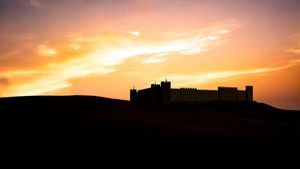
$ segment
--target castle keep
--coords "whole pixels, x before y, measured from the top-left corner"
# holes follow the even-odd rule
[[[167,104],[173,102],[198,102],[219,101],[253,101],[253,86],[246,86],[245,90],[240,90],[236,87],[218,87],[218,90],[207,90],[192,88],[171,88],[171,82],[164,81],[159,84],[152,84],[150,88],[142,89],[141,90],[133,89],[130,90],[130,101],[136,103],[140,103],[163,104]]]

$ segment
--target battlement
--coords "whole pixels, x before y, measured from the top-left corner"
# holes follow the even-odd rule
[[[135,88],[130,90],[130,98],[131,102],[143,103],[162,104],[167,104],[173,102],[195,102],[220,101],[253,101],[253,86],[246,86],[244,90],[240,90],[236,87],[223,87],[225,86],[218,87],[218,90],[203,89],[191,88],[187,88],[183,87],[176,89],[171,89],[171,82],[166,81],[161,81],[161,84],[151,84],[151,87],[146,89],[136,90]]]
[[[197,88],[185,88],[181,87],[180,89],[183,90],[197,90]]]
[[[151,88],[160,88],[161,86],[162,85],[156,84],[151,84]]]
[[[221,86],[217,88],[220,89],[239,89],[236,87],[229,87],[225,86]]]
[[[217,92],[218,90],[204,89],[197,89],[198,91],[207,92]]]

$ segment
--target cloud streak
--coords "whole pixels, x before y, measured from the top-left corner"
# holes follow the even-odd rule
[[[41,56],[45,56],[50,57],[56,56],[58,53],[57,49],[53,48],[51,48],[46,44],[40,44],[42,45],[38,45],[36,49],[36,53]]]
[[[285,64],[279,66],[271,67],[265,67],[250,69],[241,70],[225,71],[213,72],[201,73],[189,75],[173,74],[167,75],[168,79],[172,81],[176,84],[180,86],[184,86],[200,84],[209,82],[215,80],[220,79],[224,79],[241,76],[248,75],[252,75],[266,73],[282,70],[290,68],[295,66],[300,65],[300,59],[296,60],[292,60]],[[159,81],[165,77],[161,77],[155,80]]]
[[[300,33],[298,33],[293,35],[292,35],[290,39],[292,39],[294,42],[295,43],[292,48],[291,48],[285,51],[287,52],[295,54],[300,54]]]
[[[42,7],[43,5],[41,1],[42,0],[30,0],[29,3],[31,6],[36,7]]]
[[[109,35],[77,37],[67,43],[54,47],[49,47],[47,43],[43,44],[37,46],[36,51],[39,56],[54,57],[60,58],[65,46],[69,46],[69,48],[75,52],[81,51],[83,44],[92,46],[92,50],[78,57],[68,59],[58,63],[50,63],[46,66],[30,70],[20,70],[27,72],[33,72],[27,76],[34,76],[34,80],[28,80],[11,85],[7,91],[0,94],[6,96],[35,95],[43,94],[72,86],[69,82],[71,79],[84,77],[96,74],[101,75],[107,74],[115,71],[118,65],[129,58],[150,56],[141,63],[146,64],[151,64],[165,61],[168,55],[175,54],[185,56],[193,55],[201,53],[211,49],[219,45],[221,37],[230,31],[223,31],[223,27],[217,29],[213,29],[209,32],[203,33],[203,31],[196,31],[181,37],[172,36],[166,37],[160,41],[148,39],[138,38],[139,39],[126,35]],[[0,75],[9,75],[11,72],[2,72]],[[13,76],[6,76],[15,80]]]

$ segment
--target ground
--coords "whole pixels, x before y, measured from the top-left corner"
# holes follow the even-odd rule
[[[84,143],[127,144],[135,145],[142,144],[154,145],[159,144],[254,144],[260,143],[267,144],[275,144],[298,143],[300,134],[300,111],[292,111],[277,109],[262,103],[252,102],[214,102],[193,104],[189,103],[176,103],[168,105],[147,105],[133,104],[127,101],[88,96],[36,96],[32,97],[0,98],[0,111],[4,138],[9,141],[18,141],[23,140],[39,142],[71,142],[76,141]]]

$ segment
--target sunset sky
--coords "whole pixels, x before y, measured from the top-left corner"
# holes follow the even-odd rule
[[[235,86],[242,90],[247,85],[254,85],[254,99],[260,102],[264,102],[280,108],[295,109],[300,109],[300,0],[295,0],[0,0],[0,97],[31,95],[93,95],[123,99],[129,99],[129,91],[134,85],[138,88],[146,88],[149,84],[167,79],[171,81],[173,87],[191,87],[215,89],[219,86]]]

